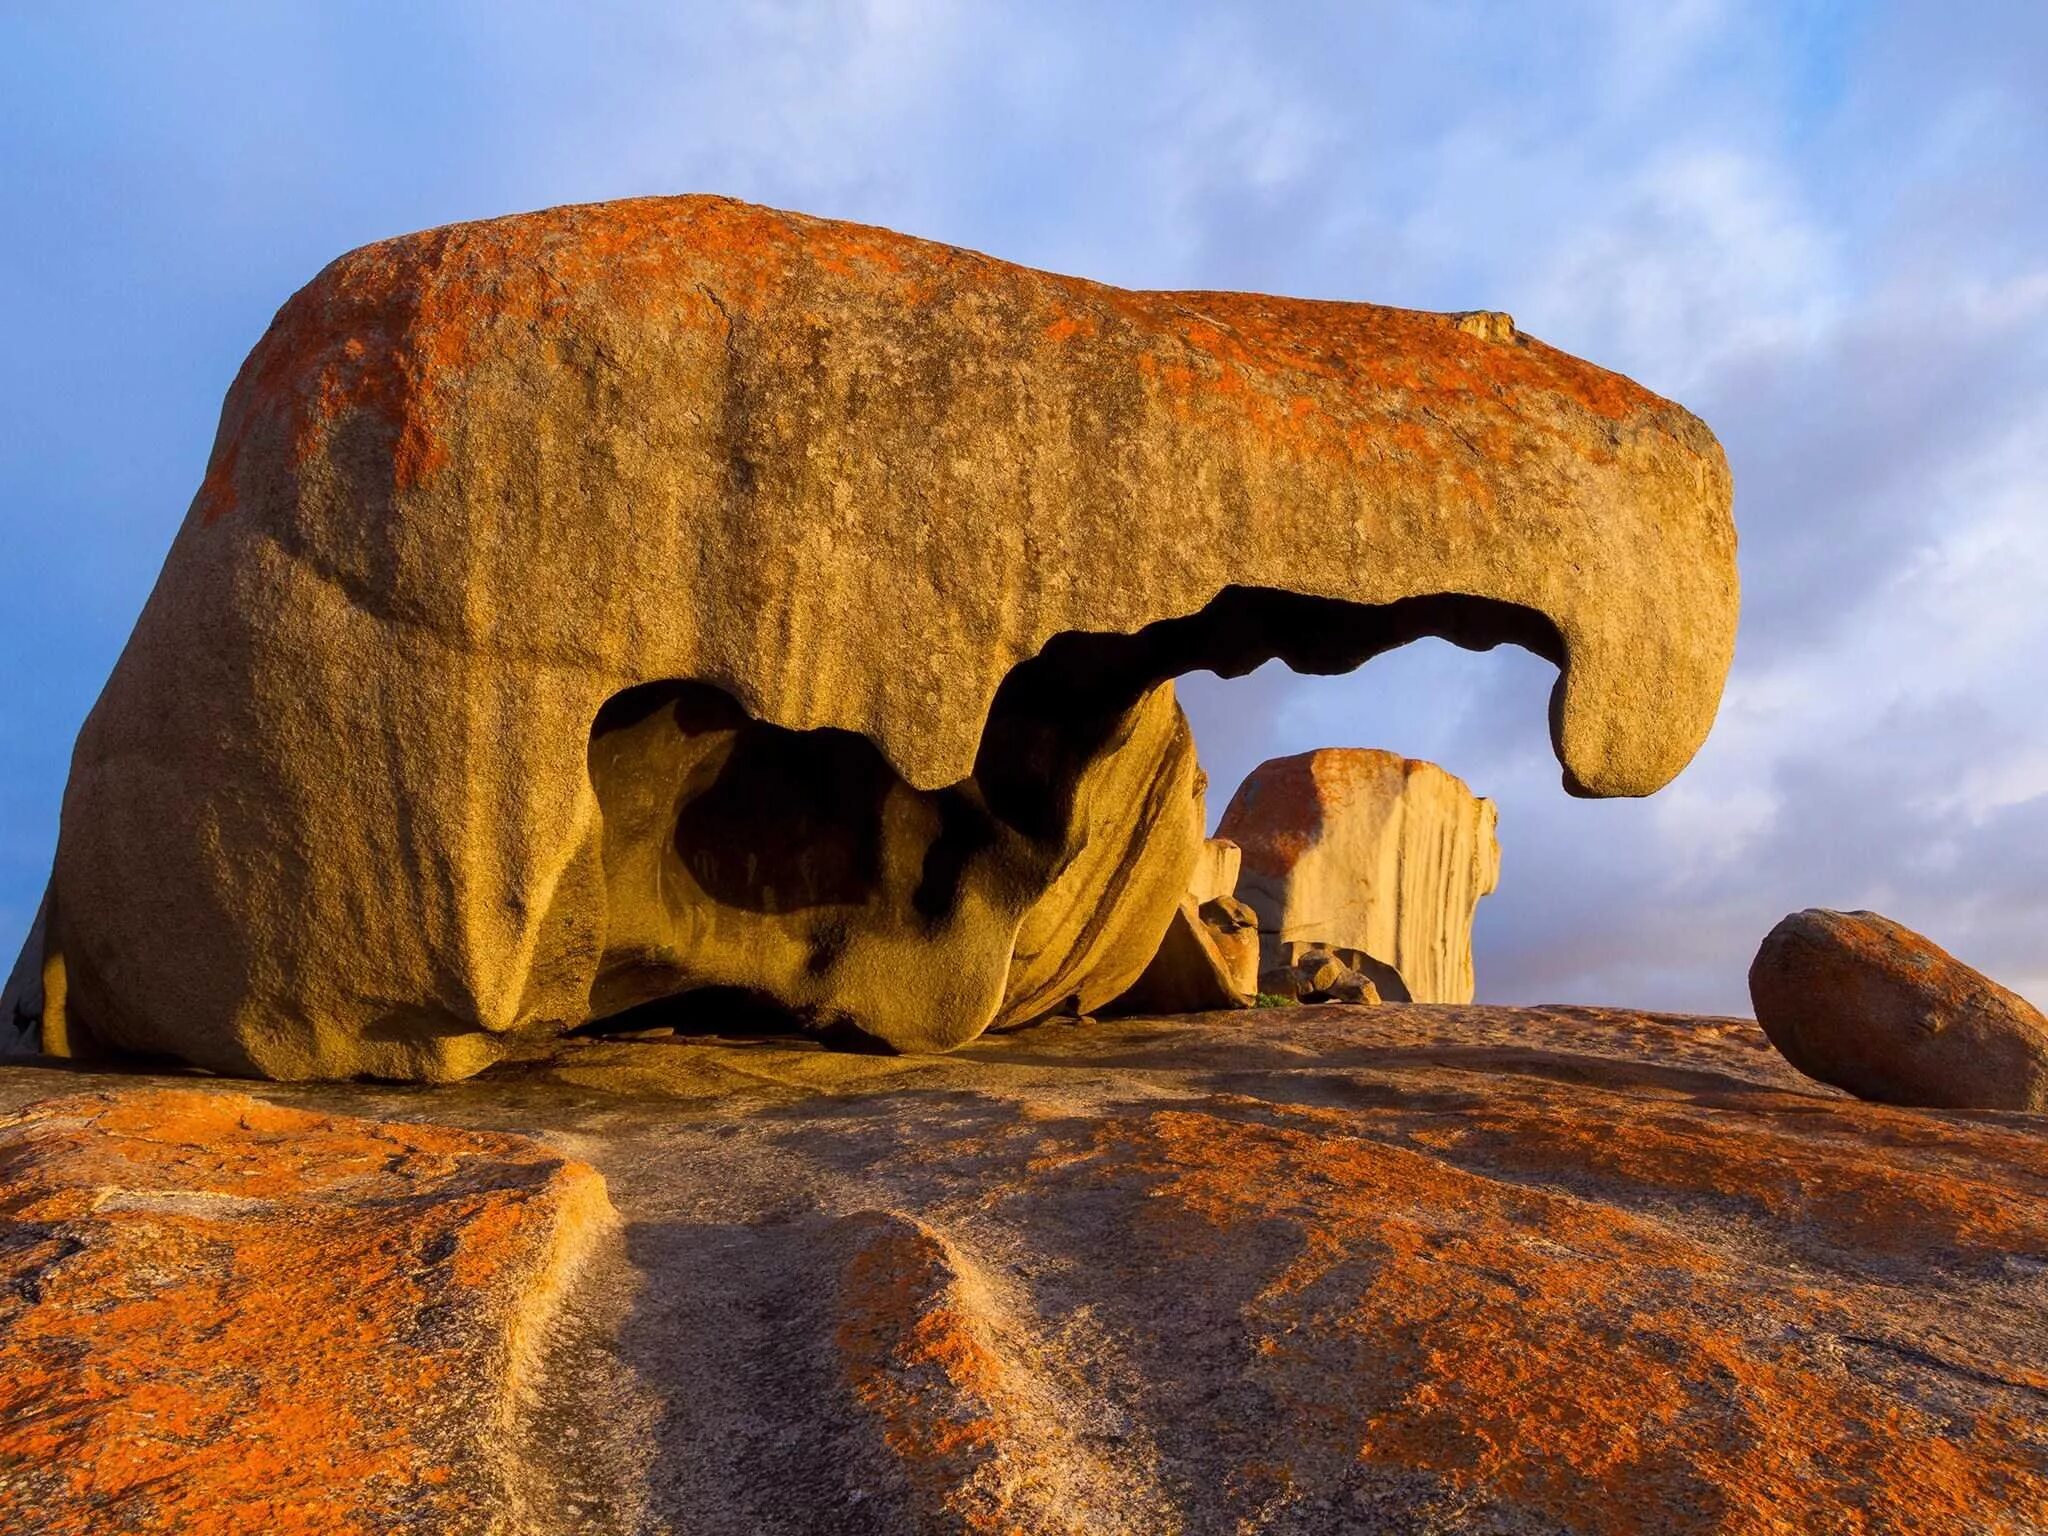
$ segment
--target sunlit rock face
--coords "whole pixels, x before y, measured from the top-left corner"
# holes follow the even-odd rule
[[[1243,849],[1238,893],[1259,915],[1269,969],[1295,963],[1303,946],[1330,949],[1367,974],[1384,995],[1401,1001],[1470,1002],[1476,989],[1470,937],[1477,902],[1497,887],[1500,868],[1496,806],[1437,765],[1371,749],[1333,748],[1267,761],[1245,779],[1226,810],[1218,831]]]
[[[1003,1019],[1086,1001],[1154,951],[1188,879],[1161,684],[1189,668],[1344,670],[1418,636],[1529,647],[1559,665],[1552,736],[1572,790],[1649,794],[1684,766],[1713,720],[1738,607],[1728,473],[1713,435],[1684,409],[1524,335],[1510,321],[1248,295],[1126,292],[880,231],[700,197],[577,206],[404,236],[340,257],[286,304],[230,389],[210,465],[143,614],[76,746],[43,933],[8,1007],[66,1050],[159,1052],[232,1074],[453,1079],[669,987],[707,983],[904,1048],[948,1045]],[[608,738],[649,686],[730,702]],[[1152,826],[1074,840],[1135,784]],[[774,867],[792,827],[844,815],[799,869]],[[764,838],[753,867],[701,798]],[[654,869],[691,870],[697,893],[645,889]]]
[[[1757,1021],[1790,1063],[1808,1075],[1870,1100],[1904,1105],[2048,1112],[2048,1019],[2030,1003],[1950,955],[1930,940],[1877,913],[1810,909],[1786,916],[1763,941],[1748,976]]]
[[[548,1061],[502,1064],[477,1091],[427,1094],[354,1083],[271,1086],[267,1105],[211,1078],[0,1066],[0,1188],[15,1219],[0,1257],[0,1531],[70,1536],[124,1532],[688,1532],[695,1536],[1018,1532],[1105,1536],[1206,1532],[1627,1536],[2036,1532],[2048,1503],[2048,1119],[1865,1104],[1797,1074],[1752,1022],[1616,1010],[1391,1004],[1047,1023],[991,1034],[941,1058],[830,1050],[807,1038],[631,1042],[572,1035]],[[596,1244],[548,1321],[538,1280],[574,1252],[575,1216],[600,1175],[623,1229],[615,1256]]]
[[[562,1293],[618,1220],[597,1172],[528,1137],[310,1112],[188,1083],[37,1094],[38,1103],[0,1119],[0,1206],[7,1216],[0,1279],[0,1531],[66,1536],[123,1532],[226,1536],[253,1531],[466,1532],[505,1528],[497,1513],[523,1470],[504,1428],[518,1408]]]
[[[748,719],[726,694],[700,685],[656,685],[619,698],[599,718],[590,767],[604,825],[605,931],[590,1008],[604,1018],[640,1005],[638,1021],[677,1016],[672,998],[729,1010],[735,992],[829,1036],[877,1038],[904,1049],[945,1049],[995,1023],[1033,1018],[1059,1007],[1086,1012],[1127,989],[1156,950],[1201,838],[1193,744],[1170,683],[1158,684],[1126,712],[1079,734],[1005,710],[994,733],[1002,743],[964,783],[932,792],[910,788],[865,738],[846,732],[793,732]]]

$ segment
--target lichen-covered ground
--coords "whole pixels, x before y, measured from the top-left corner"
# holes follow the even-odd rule
[[[582,1267],[509,1409],[478,1433],[502,1495],[408,1528],[551,1532],[2041,1532],[2048,1518],[2048,1116],[1895,1110],[1856,1102],[1793,1074],[1749,1022],[1591,1010],[1384,1005],[1039,1025],[933,1058],[848,1055],[789,1041],[595,1040],[452,1088],[261,1085],[271,1102],[360,1116],[529,1134],[603,1173],[622,1223]],[[0,1111],[55,1094],[165,1081],[16,1066],[0,1071]],[[266,1392],[291,1392],[292,1327],[281,1326]],[[249,1089],[188,1076],[179,1087]]]

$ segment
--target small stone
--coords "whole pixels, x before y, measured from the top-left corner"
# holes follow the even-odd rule
[[[1294,967],[1299,978],[1299,995],[1326,994],[1350,970],[1334,954],[1324,949],[1310,949],[1295,956]]]
[[[1377,988],[1371,980],[1356,970],[1346,968],[1340,977],[1325,990],[1329,1001],[1338,1003],[1361,1004],[1377,1004],[1382,1000]]]
[[[1261,971],[1258,980],[1258,991],[1261,995],[1292,1000],[1298,1000],[1300,985],[1299,974],[1292,965],[1283,965]]]

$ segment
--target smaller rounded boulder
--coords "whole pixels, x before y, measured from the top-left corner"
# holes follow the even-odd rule
[[[1800,1071],[1868,1100],[1911,1106],[2048,1112],[2048,1018],[2020,997],[1959,961],[1924,937],[1876,913],[1809,909],[1785,917],[1764,940],[1748,974],[1756,1021],[1785,1058]]]

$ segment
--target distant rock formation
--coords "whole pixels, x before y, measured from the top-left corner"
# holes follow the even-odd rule
[[[2028,1002],[1959,961],[1922,936],[1874,912],[1810,909],[1786,916],[1763,941],[1748,976],[1757,1021],[1790,1063],[1808,1075],[1876,1102],[1929,1107],[2048,1111],[2048,1019]]]
[[[1262,763],[1241,785],[1224,813],[1218,833],[1243,849],[1238,894],[1259,913],[1267,971],[1295,966],[1304,947],[1323,949],[1368,977],[1390,1001],[1471,1002],[1475,989],[1470,933],[1477,901],[1496,888],[1499,875],[1496,807],[1436,765],[1372,749],[1328,748]]]
[[[1509,320],[1250,295],[1124,292],[877,230],[698,196],[570,207],[407,235],[342,256],[286,303],[229,390],[209,467],[131,638],[76,742],[40,955],[42,1036],[75,1053],[155,1051],[231,1074],[456,1079],[617,1011],[693,993],[745,993],[803,1025],[923,1051],[1129,984],[1174,918],[1195,852],[1179,827],[1192,768],[1169,679],[1200,667],[1236,676],[1276,656],[1304,671],[1341,671],[1426,634],[1478,649],[1514,642],[1558,664],[1552,743],[1575,792],[1645,795],[1681,769],[1709,730],[1731,654],[1738,600],[1728,470],[1711,432],[1679,406],[1519,332]]]

